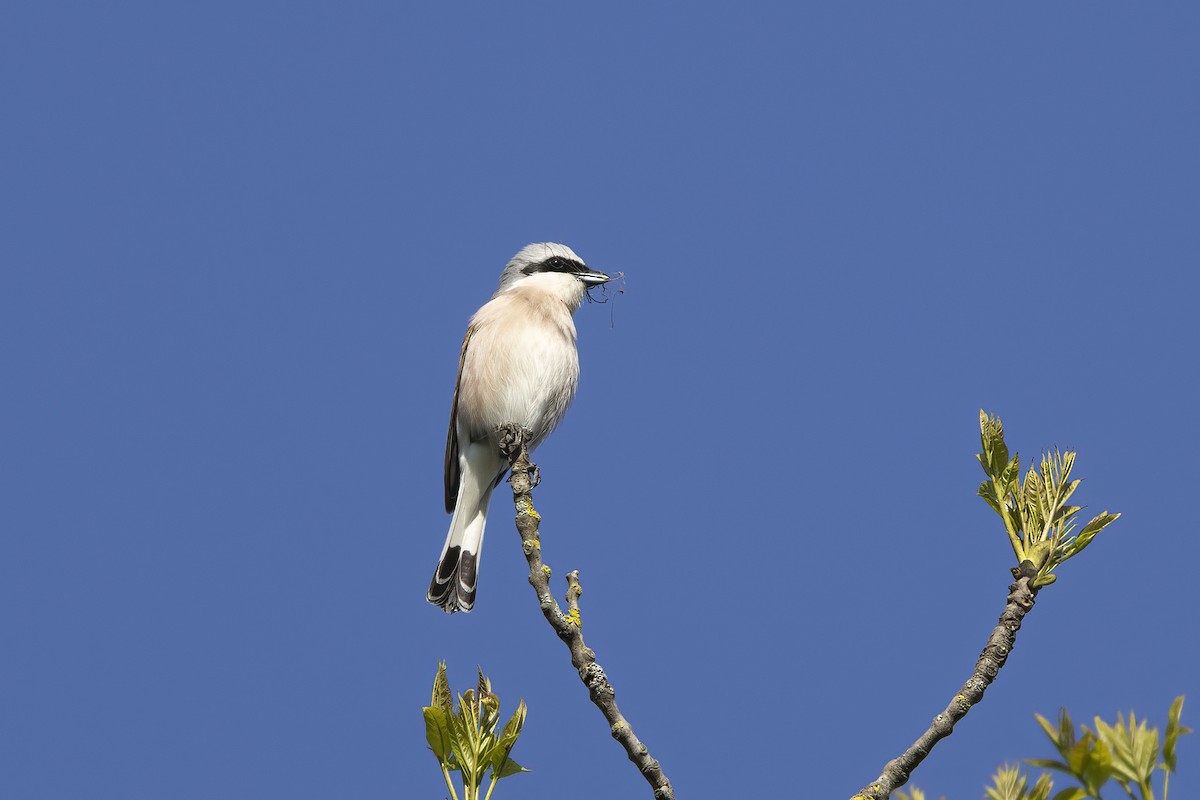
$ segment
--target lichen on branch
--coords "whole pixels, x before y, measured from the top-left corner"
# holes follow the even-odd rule
[[[615,692],[603,669],[596,661],[596,654],[584,643],[579,599],[582,589],[577,570],[567,574],[568,589],[566,597],[568,608],[565,614],[554,598],[549,585],[551,569],[543,563],[539,528],[540,516],[534,508],[531,494],[535,481],[530,476],[537,473],[529,458],[527,444],[529,432],[520,426],[505,427],[499,448],[511,467],[510,481],[516,513],[516,525],[529,568],[529,581],[535,590],[543,615],[570,652],[571,660],[588,691],[590,698],[607,720],[611,733],[652,788],[654,797],[660,800],[674,800],[674,792],[658,761],[651,756],[646,746],[638,739],[628,721],[621,713],[615,701]]]

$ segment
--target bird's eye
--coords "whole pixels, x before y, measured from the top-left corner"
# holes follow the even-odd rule
[[[556,257],[552,257],[549,261],[549,265],[552,269],[559,270],[565,269],[565,263],[562,258]]]

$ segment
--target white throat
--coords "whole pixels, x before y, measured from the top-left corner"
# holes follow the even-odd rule
[[[521,291],[533,291],[548,294],[556,298],[566,305],[570,312],[575,312],[582,302],[586,289],[584,283],[572,274],[553,272],[542,272],[527,276],[505,288],[504,292]]]

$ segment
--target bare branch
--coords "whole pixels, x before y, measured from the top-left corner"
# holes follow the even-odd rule
[[[578,600],[583,591],[575,571],[566,575],[569,586],[567,594],[568,612],[564,613],[552,596],[549,581],[551,569],[542,562],[539,529],[540,517],[533,506],[531,470],[537,470],[530,463],[526,444],[530,432],[515,426],[508,426],[500,445],[503,455],[508,459],[512,472],[510,477],[516,514],[516,527],[522,538],[522,546],[530,569],[529,582],[534,587],[544,616],[570,651],[571,659],[588,691],[592,701],[600,710],[609,724],[611,734],[621,745],[653,789],[654,797],[660,800],[674,800],[673,788],[659,765],[635,734],[615,703],[615,692],[595,658],[595,653],[585,645],[581,631],[581,620]]]
[[[928,755],[936,743],[951,734],[956,723],[976,704],[981,701],[986,688],[993,682],[1014,647],[1016,635],[1026,614],[1033,608],[1037,590],[1032,584],[1038,573],[1038,566],[1027,560],[1012,570],[1015,582],[1010,585],[1007,603],[978,660],[973,674],[941,713],[936,716],[927,730],[902,755],[888,763],[877,780],[861,790],[850,800],[886,800],[894,790],[905,784],[914,770]]]

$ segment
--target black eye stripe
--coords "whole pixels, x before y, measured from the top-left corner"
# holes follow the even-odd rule
[[[540,272],[555,272],[578,273],[587,271],[586,267],[577,260],[554,256],[541,262],[527,266],[521,271],[525,274],[529,275]]]

